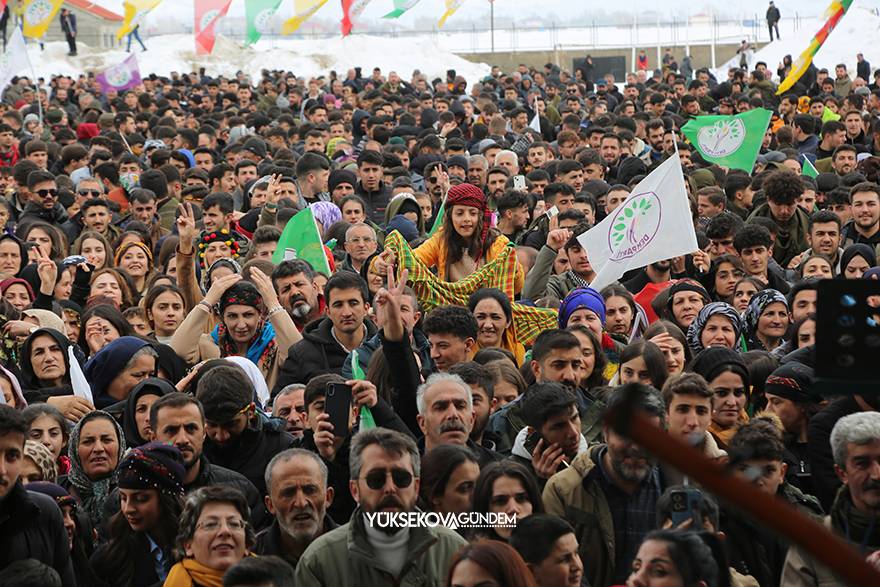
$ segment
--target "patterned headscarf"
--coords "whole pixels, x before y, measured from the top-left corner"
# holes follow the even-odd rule
[[[748,306],[743,315],[743,320],[745,324],[745,331],[747,347],[751,350],[764,350],[764,347],[757,335],[758,323],[761,316],[767,307],[771,304],[777,302],[782,303],[788,311],[789,308],[788,301],[782,293],[774,289],[766,289],[756,293],[751,299]]]
[[[459,205],[476,208],[483,213],[482,226],[480,238],[480,251],[479,255],[481,256],[491,224],[491,212],[487,203],[486,197],[482,190],[472,184],[466,183],[462,183],[451,188],[448,192],[445,205],[447,209],[451,211],[453,206]]]
[[[54,483],[56,481],[58,473],[54,456],[50,449],[41,443],[30,440],[26,440],[24,450],[25,457],[31,459],[40,471],[41,475],[41,480]]]
[[[275,338],[275,330],[271,323],[261,320],[253,338],[250,342],[246,356],[266,374],[273,363],[277,352],[277,344]],[[231,305],[243,305],[256,308],[262,315],[265,310],[263,298],[254,285],[249,282],[240,281],[229,288],[222,297],[218,305],[218,314],[222,317],[224,310]],[[214,329],[211,334],[214,341],[220,348],[221,357],[234,356],[238,354],[236,346],[230,338],[225,323],[221,321]]]
[[[149,489],[154,489],[173,496],[184,494],[183,482],[186,472],[181,453],[176,447],[158,442],[151,442],[141,446],[131,449],[120,462],[117,472],[119,488],[144,490]]]
[[[325,231],[334,223],[342,220],[341,210],[334,204],[330,202],[320,201],[310,204],[310,207],[315,218],[321,225],[324,231]]]
[[[212,274],[215,269],[221,267],[225,266],[231,269],[236,274],[241,274],[242,270],[241,265],[236,260],[224,257],[216,260],[213,262],[208,270],[202,272],[203,287],[206,292],[209,290],[213,282]]]
[[[726,302],[712,302],[703,306],[689,327],[687,331],[686,337],[689,348],[694,356],[705,348],[701,340],[703,331],[709,319],[714,315],[721,315],[728,319],[733,326],[735,333],[734,345],[738,341],[742,333],[743,328],[743,324],[741,319],[735,308]]]
[[[203,232],[200,237],[198,244],[198,249],[199,263],[203,269],[205,266],[205,252],[209,244],[217,241],[221,241],[225,242],[232,252],[232,259],[239,258],[241,249],[240,235],[232,233],[229,229],[224,228],[218,231]]]
[[[72,430],[68,445],[68,453],[71,463],[68,479],[80,498],[82,507],[88,514],[91,521],[96,528],[102,523],[104,505],[115,483],[115,473],[98,480],[92,480],[86,473],[78,453],[78,447],[82,430],[85,424],[98,418],[102,418],[112,422],[117,433],[118,445],[118,460],[120,460],[126,449],[126,443],[122,428],[110,414],[99,409],[89,413],[80,420]]]

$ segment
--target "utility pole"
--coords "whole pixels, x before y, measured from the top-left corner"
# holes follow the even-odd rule
[[[495,49],[494,38],[494,0],[489,0],[490,6],[490,27],[491,47],[491,51],[493,54]]]

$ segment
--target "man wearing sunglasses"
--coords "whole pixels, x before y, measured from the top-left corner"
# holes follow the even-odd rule
[[[35,220],[41,220],[59,226],[68,220],[68,214],[63,205],[58,202],[58,190],[54,176],[48,171],[37,169],[28,175],[27,185],[31,195],[31,200],[26,206],[19,220],[22,223]]]
[[[440,583],[447,574],[450,561],[454,553],[467,543],[458,533],[441,526],[400,528],[369,523],[374,517],[365,514],[415,512],[419,486],[420,458],[415,441],[403,434],[381,427],[360,432],[352,439],[350,453],[350,492],[359,505],[348,523],[319,537],[304,552],[297,567],[295,584],[330,586]]]

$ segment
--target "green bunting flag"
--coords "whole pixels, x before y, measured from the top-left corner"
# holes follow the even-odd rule
[[[681,128],[681,131],[706,161],[728,168],[745,170],[750,173],[753,169],[772,115],[770,110],[760,108],[732,116],[699,116],[691,120]]]
[[[369,407],[365,406],[361,406],[360,411],[360,430],[366,430],[376,428],[375,421]],[[351,351],[351,359],[352,377],[356,380],[365,380],[366,378],[362,369],[359,364],[359,357],[356,351]]]
[[[251,45],[257,42],[264,33],[271,30],[271,21],[282,0],[246,0],[245,4],[247,27],[247,36],[246,45]]]
[[[805,155],[803,159],[802,170],[802,175],[807,177],[816,178],[819,173],[818,171],[808,158]]]
[[[320,271],[330,275],[330,268],[311,208],[305,208],[297,213],[287,222],[272,258],[273,263],[277,265],[284,260],[293,259],[302,259],[308,261],[315,271]]]

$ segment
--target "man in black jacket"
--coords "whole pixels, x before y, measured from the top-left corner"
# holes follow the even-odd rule
[[[324,298],[326,302],[326,316],[308,324],[303,333],[303,339],[290,347],[287,358],[282,367],[273,392],[273,396],[284,387],[293,383],[307,384],[314,376],[326,373],[341,373],[346,358],[365,341],[375,335],[377,328],[366,318],[368,293],[367,285],[359,275],[348,271],[343,271],[331,276],[324,289]]]
[[[285,422],[275,419],[265,420],[257,412],[254,402],[255,394],[254,387],[242,368],[231,363],[212,368],[202,375],[198,383],[196,396],[204,408],[206,433],[205,454],[212,463],[219,464],[242,474],[256,486],[261,495],[267,494],[264,476],[266,466],[276,454],[294,445],[295,438],[285,431]]]
[[[76,587],[76,581],[71,560],[67,533],[64,527],[61,511],[52,498],[41,494],[28,492],[21,483],[19,477],[24,458],[24,445],[28,430],[28,425],[21,413],[8,405],[0,405],[0,570],[13,562],[25,559],[35,559],[55,569],[61,578],[63,587]]]
[[[265,476],[269,494],[266,501],[270,511],[275,517],[270,527],[258,535],[254,551],[261,556],[272,555],[280,557],[295,569],[300,557],[307,547],[319,536],[338,526],[327,513],[327,508],[333,503],[334,488],[328,485],[329,472],[327,466],[317,454],[303,449],[288,449],[274,457],[267,466]]]
[[[68,56],[77,56],[77,47],[76,42],[77,28],[76,15],[72,13],[64,7],[61,11],[59,20],[60,20],[61,27],[67,41],[69,48]]]

